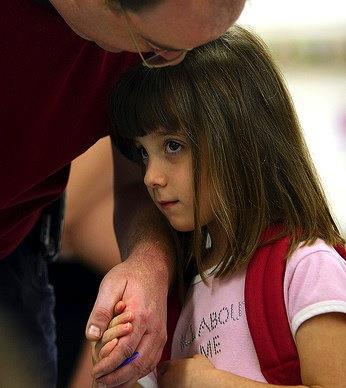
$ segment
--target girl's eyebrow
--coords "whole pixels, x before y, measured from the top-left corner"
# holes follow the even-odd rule
[[[177,135],[183,136],[184,134],[185,133],[181,130],[177,129],[172,129],[160,128],[154,132],[160,136]]]
[[[166,129],[157,129],[159,130],[155,131],[156,134],[160,136],[163,136],[168,135],[176,132],[174,131],[170,131]]]
[[[183,131],[179,130],[169,130],[164,128],[160,128],[152,132],[153,134],[154,132],[155,136],[162,137],[175,135],[179,136],[186,137]],[[143,136],[139,136],[134,138],[134,142],[135,146],[141,145],[141,141],[140,140],[141,138],[149,135],[150,133]]]
[[[170,133],[165,130],[161,129],[163,130],[158,130],[154,132],[156,136],[161,138],[162,137],[169,135]],[[149,136],[147,135],[143,135],[145,136],[141,136],[134,138],[134,144],[136,147],[141,146],[142,146],[141,138],[144,137]]]

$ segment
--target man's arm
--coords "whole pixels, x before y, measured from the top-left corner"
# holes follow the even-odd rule
[[[114,221],[116,233],[122,258],[124,259],[128,258],[135,247],[147,242],[154,243],[158,242],[164,252],[171,254],[173,247],[169,224],[159,211],[151,199],[144,184],[141,166],[130,161],[120,153],[117,149],[113,148],[114,167],[115,175],[114,179],[115,185],[115,202]],[[173,263],[169,260],[169,267]]]
[[[126,382],[131,383],[151,371],[159,361],[166,338],[167,295],[170,281],[173,275],[173,262],[174,250],[170,235],[170,228],[151,200],[145,188],[140,167],[129,161],[116,150],[114,154],[116,198],[115,224],[117,237],[122,256],[125,261],[112,269],[102,281],[97,299],[87,325],[87,337],[92,340],[98,339],[106,329],[110,321],[113,317],[114,307],[119,300],[123,300],[127,308],[134,313],[133,329],[131,335],[122,338],[110,355],[95,365],[92,372],[96,378],[103,376],[99,381],[111,386],[116,386]],[[116,371],[114,369],[135,351],[139,352],[140,356],[130,364]]]

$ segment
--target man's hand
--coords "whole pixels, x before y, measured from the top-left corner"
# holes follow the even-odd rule
[[[160,358],[167,336],[166,331],[167,297],[169,282],[169,276],[167,268],[162,264],[162,268],[158,268],[163,261],[157,258],[157,254],[162,254],[161,250],[151,245],[144,246],[140,245],[129,257],[126,261],[116,266],[106,275],[101,284],[97,299],[87,325],[87,338],[93,341],[100,339],[113,317],[116,305],[121,299],[126,305],[126,310],[133,312],[132,330],[130,334],[119,339],[117,344],[108,356],[96,363],[92,371],[97,383],[104,383],[107,387],[124,386],[131,386],[136,381],[154,369]],[[117,370],[116,369],[124,360],[132,355],[136,350],[140,355],[129,364]]]

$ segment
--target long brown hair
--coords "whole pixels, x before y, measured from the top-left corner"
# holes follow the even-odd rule
[[[266,46],[257,36],[238,26],[233,26],[228,32],[216,40],[190,51],[183,62],[176,66],[149,70],[141,65],[128,71],[118,82],[111,104],[111,118],[114,125],[114,136],[116,143],[125,154],[135,159],[136,155],[132,139],[160,128],[183,131],[191,144],[194,169],[195,213],[195,230],[193,234],[192,255],[196,261],[198,269],[202,272],[202,248],[204,244],[204,235],[199,216],[200,180],[203,166],[207,166],[206,174],[213,192],[211,198],[214,213],[228,248],[221,259],[215,275],[222,277],[247,263],[258,246],[264,243],[261,239],[261,233],[270,225],[279,224],[283,227],[280,236],[289,234],[291,238],[291,252],[301,242],[312,243],[319,237],[332,246],[344,242],[330,213],[327,202],[309,155],[291,99],[280,72],[273,62]]]

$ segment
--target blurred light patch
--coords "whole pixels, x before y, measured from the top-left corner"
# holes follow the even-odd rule
[[[239,20],[239,24],[249,27],[259,34],[267,43],[285,76],[287,83],[292,95],[308,146],[325,190],[333,213],[345,237],[346,237],[346,0],[293,0],[289,1],[279,0],[248,0],[242,15]]]

